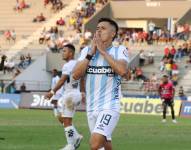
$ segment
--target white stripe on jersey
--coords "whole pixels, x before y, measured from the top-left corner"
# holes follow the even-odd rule
[[[120,75],[115,74],[107,62],[99,52],[97,51],[96,53],[90,62],[89,67],[87,70],[86,83],[86,91],[87,107],[87,111],[99,111],[107,109],[111,109],[115,111],[119,111],[120,109],[120,103],[119,101],[121,92],[120,91],[120,85],[121,77],[118,76]],[[108,49],[107,50],[110,55],[115,59],[117,60],[122,59],[128,62],[128,55],[127,50],[124,46],[121,46],[117,47],[112,47]],[[83,60],[86,56],[89,49],[88,47],[87,47],[82,50],[81,55],[79,59],[79,61]]]

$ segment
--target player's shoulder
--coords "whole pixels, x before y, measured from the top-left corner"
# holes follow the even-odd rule
[[[65,63],[63,67],[71,67],[76,64],[77,60],[72,59],[72,60],[69,61]]]

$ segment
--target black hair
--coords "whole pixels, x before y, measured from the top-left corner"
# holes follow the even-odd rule
[[[67,44],[63,46],[66,47],[72,51],[74,54],[75,52],[75,48],[73,44]]]
[[[168,78],[168,75],[166,74],[164,75],[163,76],[163,77]]]
[[[100,18],[98,21],[98,23],[103,22],[107,22],[112,26],[114,27],[116,32],[114,38],[113,36],[113,41],[117,36],[119,27],[118,27],[117,23],[113,20],[109,18]]]

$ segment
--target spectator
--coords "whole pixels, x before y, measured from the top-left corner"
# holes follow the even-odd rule
[[[42,22],[46,20],[46,19],[43,14],[44,13],[40,13],[40,15],[35,17],[33,20],[33,22]]]
[[[11,38],[15,44],[16,39],[16,35],[15,30],[12,30],[11,33]]]
[[[155,55],[153,51],[151,50],[148,54],[148,60],[149,64],[153,64],[154,62],[154,57]]]
[[[171,76],[171,79],[174,86],[176,86],[178,83],[178,76],[179,75],[175,74]]]
[[[25,83],[22,83],[21,87],[20,85],[20,92],[26,92],[26,87]]]
[[[63,18],[61,17],[60,19],[56,21],[56,24],[61,26],[65,25],[65,22]]]
[[[150,80],[152,82],[157,82],[157,77],[155,73],[152,73],[152,77],[151,75]]]
[[[4,87],[5,85],[2,79],[0,82],[0,93],[4,93]]]
[[[180,44],[179,47],[175,55],[175,59],[176,61],[178,58],[179,63],[182,57],[182,50],[183,52],[182,47]]]
[[[16,93],[16,91],[15,82],[13,81],[10,86],[9,89],[10,87],[10,93],[12,94]]]
[[[45,7],[49,4],[50,0],[44,0],[44,7],[47,8]]]
[[[23,55],[20,56],[20,61],[18,65],[18,67],[24,69],[25,67],[25,56]]]
[[[21,72],[18,68],[16,68],[15,73],[13,77],[14,78],[18,76]]]
[[[11,34],[10,30],[8,30],[4,32],[4,36],[7,42],[8,40],[9,44],[11,39]]]
[[[172,75],[176,75],[174,74],[178,75],[179,73],[178,66],[174,61],[172,64]]]
[[[182,86],[179,87],[179,93],[178,91],[179,97],[185,96],[184,95],[184,90]]]
[[[140,66],[144,66],[146,58],[145,53],[144,55],[144,50],[141,50],[139,55],[140,59],[139,57],[139,62]]]
[[[20,5],[19,7],[20,3],[19,5],[19,0],[16,0],[16,3],[14,8],[13,9],[17,11],[20,11]]]
[[[173,44],[172,47],[170,51],[170,56],[173,60],[176,53],[176,50]]]
[[[2,55],[1,57],[0,70],[0,71],[4,71],[4,65],[7,58],[7,56],[6,55]]]
[[[149,33],[151,36],[152,36],[155,29],[155,25],[156,27],[155,22],[154,24],[151,20],[148,25]]]
[[[143,72],[141,68],[139,66],[136,70],[136,78],[139,80],[140,79],[144,81],[145,81],[146,77],[143,75]]]
[[[44,27],[40,35],[39,40],[39,44],[43,44],[45,40],[46,34],[46,28]]]
[[[30,65],[32,61],[32,59],[30,53],[28,53],[26,57],[26,65]]]
[[[5,74],[7,70],[8,73],[12,73],[15,67],[15,62],[12,60],[7,61],[5,63],[4,74]]]
[[[165,45],[164,54],[165,57],[169,57],[170,51],[167,45],[166,47]]]
[[[170,59],[168,59],[167,63],[165,65],[165,69],[167,74],[171,77],[172,75],[172,60]]]

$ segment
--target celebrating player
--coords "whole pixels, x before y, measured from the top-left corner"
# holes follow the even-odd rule
[[[59,119],[59,121],[64,125],[66,140],[67,138],[67,145],[63,148],[60,150],[74,150],[78,148],[82,137],[77,131],[74,126],[72,122],[72,119],[74,115],[76,107],[80,102],[82,98],[82,93],[79,91],[78,86],[78,81],[73,79],[71,76],[73,69],[76,64],[77,60],[74,60],[75,48],[72,44],[68,44],[64,46],[63,51],[63,58],[66,62],[63,66],[62,71],[62,75],[60,79],[56,85],[50,92],[46,94],[45,98],[50,99],[63,85],[64,87],[64,93],[63,98],[59,99],[58,110],[60,114]]]
[[[79,61],[74,69],[73,74],[73,78],[77,80],[85,76],[86,84],[86,95],[87,113],[88,123],[91,133],[90,144],[91,150],[97,150],[101,148],[103,149],[110,150],[112,149],[111,140],[112,133],[118,122],[119,118],[121,89],[120,82],[122,77],[126,76],[127,71],[128,53],[127,48],[121,45],[116,47],[112,46],[112,42],[117,35],[118,29],[118,25],[112,20],[108,18],[101,18],[98,23],[91,47],[85,47],[81,52],[80,56]]]
[[[159,95],[162,101],[163,109],[163,118],[162,122],[165,123],[166,121],[166,115],[167,107],[168,105],[171,109],[172,121],[173,123],[177,123],[176,118],[175,120],[174,107],[174,98],[175,90],[172,84],[168,79],[168,76],[167,75],[163,75],[162,79],[162,83],[160,84],[158,92],[159,92]]]

